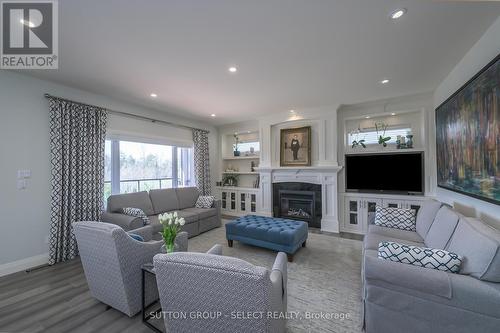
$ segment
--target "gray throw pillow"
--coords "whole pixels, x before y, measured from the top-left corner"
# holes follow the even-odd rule
[[[123,214],[140,218],[143,220],[143,225],[147,225],[150,224],[150,221],[148,217],[144,212],[143,210],[138,208],[126,207],[127,208],[122,208],[122,210]]]

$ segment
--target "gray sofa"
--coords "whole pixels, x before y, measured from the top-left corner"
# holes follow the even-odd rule
[[[179,216],[183,217],[187,221],[181,231],[186,231],[190,238],[194,236],[217,227],[221,226],[221,218],[220,201],[214,201],[213,207],[205,209],[195,207],[196,202],[200,194],[196,187],[188,187],[187,188],[167,189],[152,190],[148,192],[145,191],[125,194],[112,195],[108,198],[107,207],[107,211],[101,217],[101,221],[118,225],[127,231],[139,228],[143,226],[143,220],[140,218],[122,214],[122,208],[130,207],[135,208],[140,208],[149,217],[155,240],[158,239],[158,233],[163,229],[158,219],[158,215],[166,212],[177,211]]]
[[[246,332],[261,333],[285,333],[286,321],[284,317],[287,310],[287,257],[285,253],[279,251],[271,270],[263,267],[256,266],[237,258],[222,256],[222,249],[221,245],[215,245],[207,254],[186,252],[187,253],[157,254],[153,258],[159,295],[163,313],[172,314],[185,314],[187,318],[165,315],[164,320],[167,332],[189,332],[220,333]],[[207,315],[211,317],[202,317]]]
[[[362,274],[363,284],[364,328],[367,333],[418,332],[499,332],[500,325],[500,232],[478,220],[465,217],[436,201],[430,200],[424,204],[417,215],[416,232],[394,229],[371,225],[364,240]],[[460,274],[457,274],[385,260],[378,258],[378,244],[382,241],[393,241],[409,245],[415,245],[449,250],[464,257]]]

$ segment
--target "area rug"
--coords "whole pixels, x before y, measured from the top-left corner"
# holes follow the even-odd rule
[[[362,245],[361,241],[318,233],[309,233],[306,248],[300,248],[294,256],[294,262],[288,264],[288,309],[292,318],[287,321],[287,332],[361,332],[361,272],[360,274]],[[189,251],[204,252],[215,244],[223,244],[223,255],[240,258],[256,265],[271,268],[277,252],[248,245],[235,241],[233,247],[229,249],[225,236],[225,228],[222,226],[200,235],[189,240]],[[224,225],[230,220],[223,220]]]

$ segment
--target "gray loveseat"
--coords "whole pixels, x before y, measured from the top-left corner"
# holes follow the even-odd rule
[[[418,213],[415,232],[370,225],[363,246],[363,265],[362,269],[364,316],[364,326],[367,333],[416,332],[498,332],[500,328],[500,232],[478,220],[465,217],[439,202],[431,200],[424,204]],[[457,274],[385,260],[378,258],[378,244],[383,241],[392,241],[409,245],[415,245],[448,250],[464,257],[460,272]]]
[[[167,189],[152,190],[148,192],[145,191],[125,194],[112,195],[108,198],[107,207],[107,211],[101,217],[102,221],[118,225],[127,231],[133,230],[143,226],[143,219],[136,217],[122,214],[122,208],[130,207],[135,208],[140,208],[149,218],[155,239],[162,228],[157,215],[167,212],[177,211],[179,216],[183,217],[186,223],[181,230],[188,232],[189,238],[222,225],[221,224],[221,218],[220,201],[214,201],[212,208],[196,208],[195,205],[200,194],[196,187],[187,187],[187,188]]]

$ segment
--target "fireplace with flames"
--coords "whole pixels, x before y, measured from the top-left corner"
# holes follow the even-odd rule
[[[282,184],[276,184],[274,199],[274,216],[279,217],[304,221],[308,223],[310,227],[321,227],[321,191],[316,188],[311,187],[312,184],[308,184],[300,185],[300,183],[286,184],[280,183]]]

